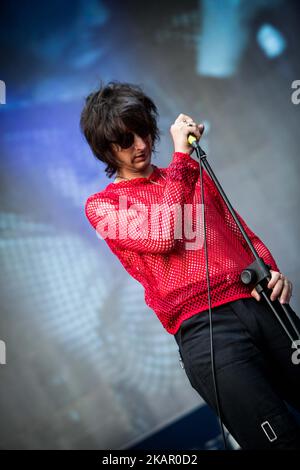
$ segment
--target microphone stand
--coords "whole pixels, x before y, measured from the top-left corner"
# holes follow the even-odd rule
[[[207,172],[213,181],[230,212],[246,242],[254,257],[254,261],[241,272],[241,281],[246,285],[253,285],[257,291],[265,300],[281,325],[284,331],[294,346],[298,349],[300,345],[293,341],[300,340],[300,334],[287,309],[285,304],[277,303],[281,306],[284,313],[294,331],[293,334],[296,334],[296,338],[293,338],[290,332],[284,323],[280,315],[278,307],[276,308],[269,297],[272,291],[266,286],[271,278],[270,268],[258,254],[239,220],[236,215],[232,206],[206,158],[207,156],[194,136],[191,133],[188,138],[189,142],[196,151],[200,165],[204,166]]]

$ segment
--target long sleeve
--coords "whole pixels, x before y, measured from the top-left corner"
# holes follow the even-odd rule
[[[166,179],[163,194],[154,198],[151,191],[157,191],[157,186],[147,185],[143,188],[139,186],[134,195],[126,196],[126,194],[122,196],[116,192],[113,199],[111,192],[109,197],[102,193],[94,194],[87,199],[85,207],[86,216],[99,235],[103,238],[114,244],[119,248],[144,253],[159,253],[168,252],[175,248],[177,239],[181,238],[182,232],[183,205],[192,201],[198,176],[197,171],[198,163],[187,154],[174,151],[172,162],[166,170]],[[135,194],[142,195],[143,203],[134,203],[127,208],[129,199],[136,200]]]
[[[279,269],[276,262],[271,253],[264,243],[263,242],[247,225],[243,218],[238,214],[236,210],[234,210],[234,211],[251,241],[253,245],[259,256],[263,259],[265,263],[270,265],[272,270],[277,271],[279,271]],[[232,219],[234,224],[235,223],[233,219]]]
[[[234,211],[239,220],[252,243],[258,254],[263,259],[265,263],[270,265],[272,270],[279,271],[279,269],[271,253],[263,242],[248,226],[244,220],[238,212],[234,208]],[[224,218],[224,222],[230,227],[233,232],[238,233],[241,238],[242,236],[239,230],[222,197],[212,182],[214,187],[214,191],[217,197],[218,204]],[[243,238],[242,242],[245,247],[249,248],[244,239]]]

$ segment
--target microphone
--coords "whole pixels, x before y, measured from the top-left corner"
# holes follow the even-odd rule
[[[207,155],[206,154],[200,146],[200,145],[197,139],[194,134],[190,133],[188,136],[188,143],[194,148],[199,150],[200,156],[201,157],[205,155]]]
[[[188,136],[188,143],[194,147],[196,146],[192,144],[196,143],[197,146],[197,138],[194,136],[195,135],[190,133]]]

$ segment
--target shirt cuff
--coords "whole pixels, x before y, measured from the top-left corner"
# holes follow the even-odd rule
[[[173,161],[179,161],[183,159],[186,160],[190,167],[199,170],[199,163],[193,159],[190,155],[191,154],[180,152],[174,152],[173,155]]]

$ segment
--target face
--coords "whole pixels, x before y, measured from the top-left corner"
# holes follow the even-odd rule
[[[121,168],[118,173],[122,174],[126,171],[132,173],[142,173],[148,168],[151,163],[152,143],[151,135],[149,134],[146,138],[141,138],[140,136],[133,132],[134,139],[133,140],[132,145],[127,148],[123,148],[119,145],[115,143],[112,144],[112,149],[114,154],[116,158],[120,163]]]

